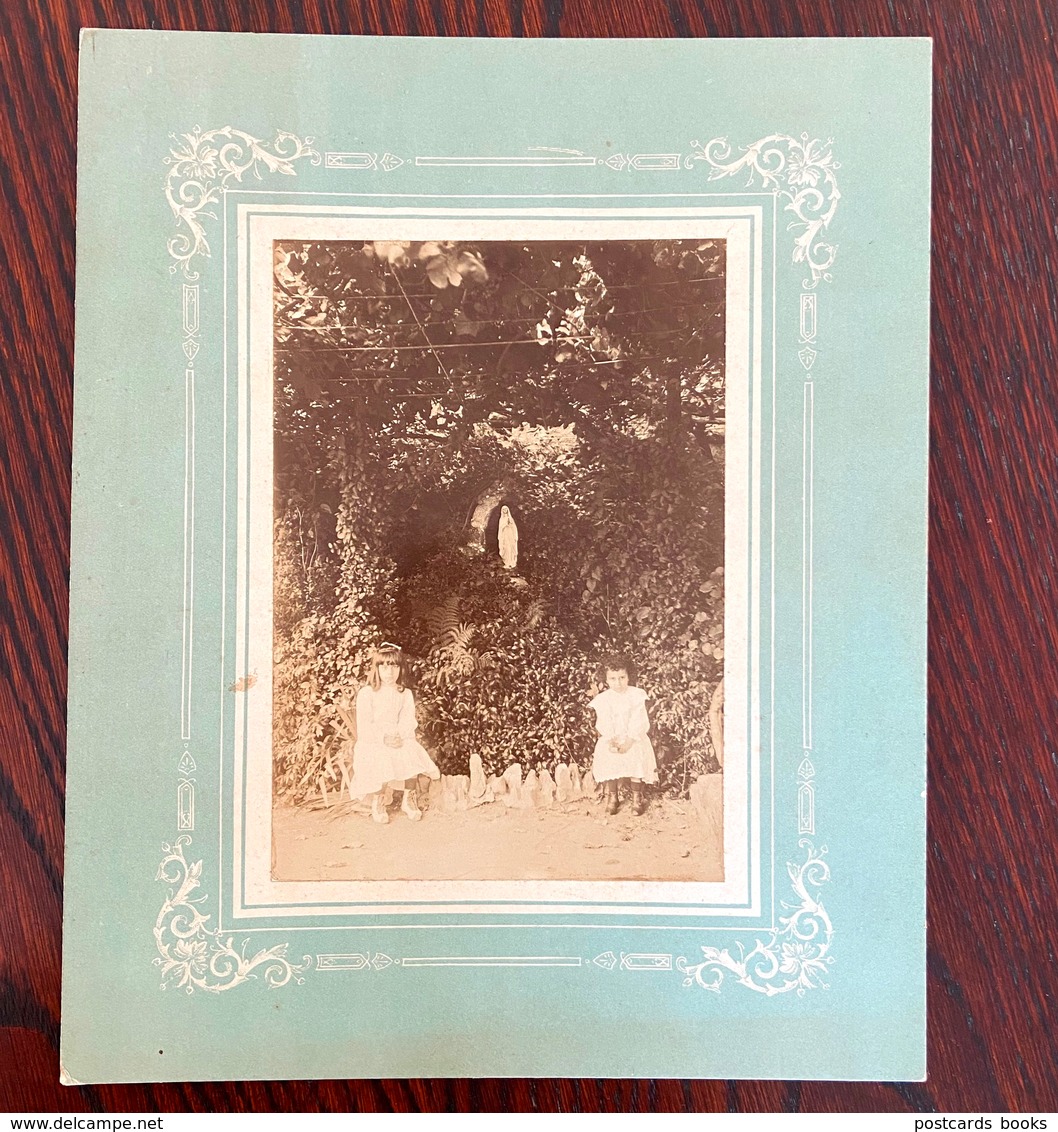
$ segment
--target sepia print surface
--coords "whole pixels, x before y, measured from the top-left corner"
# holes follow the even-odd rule
[[[727,245],[724,239],[436,239],[273,240],[273,460],[272,877],[274,881],[365,880],[723,881],[723,751]]]

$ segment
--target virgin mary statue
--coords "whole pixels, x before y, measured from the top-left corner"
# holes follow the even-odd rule
[[[498,532],[498,544],[499,554],[505,567],[512,570],[517,566],[518,550],[518,528],[508,506],[504,505],[501,510]]]

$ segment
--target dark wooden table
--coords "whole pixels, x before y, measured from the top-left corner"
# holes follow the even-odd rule
[[[459,1110],[1055,1110],[1058,1106],[1058,822],[1058,613],[1058,473],[1058,71],[1053,0],[510,0],[403,0],[399,3],[237,0],[6,0],[0,7],[0,238],[0,381],[0,1103],[0,1110]],[[74,256],[74,201],[77,39],[81,25],[327,33],[511,36],[934,36],[936,65],[932,357],[929,1080],[926,1084],[552,1081],[403,1081],[62,1088],[58,1073]]]

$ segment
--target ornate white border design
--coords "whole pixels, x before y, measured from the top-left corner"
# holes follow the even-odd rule
[[[741,149],[741,156],[732,161],[726,137],[691,143],[692,153],[682,159],[682,167],[690,169],[697,160],[710,165],[710,181],[748,170],[750,187],[759,175],[763,188],[775,191],[786,200],[785,209],[795,215],[789,227],[796,232],[793,262],[807,264],[811,274],[806,289],[828,279],[838,248],[823,238],[835,215],[841,195],[835,175],[840,166],[831,153],[832,138],[823,142],[803,132],[799,138],[775,133]],[[219,193],[233,180],[241,182],[248,171],[260,180],[261,169],[294,177],[294,162],[307,158],[315,166],[323,160],[310,138],[278,130],[271,144],[228,126],[204,132],[199,128],[172,138],[165,189],[166,198],[179,225],[186,225],[188,232],[178,231],[168,242],[172,273],[180,269],[189,281],[199,277],[190,267],[195,255],[211,255],[201,217],[217,218],[206,206],[219,202]],[[540,152],[528,157],[415,157],[416,166],[518,167],[604,165],[617,170],[679,171],[679,154],[614,155],[600,159],[572,151],[551,150],[552,157]],[[326,153],[328,168],[393,171],[405,162],[387,151],[380,160],[372,153]]]
[[[728,950],[702,945],[703,961],[693,965],[681,956],[676,967],[685,975],[684,986],[695,985],[719,993],[727,973],[733,975],[741,985],[768,997],[794,990],[800,995],[810,989],[829,987],[822,977],[834,958],[828,954],[834,932],[831,921],[822,903],[810,890],[819,888],[831,875],[824,858],[826,847],[817,852],[807,838],[798,842],[807,855],[804,862],[786,864],[799,904],[782,903],[791,913],[779,918],[780,927],[763,943],[759,938],[748,954],[741,943],[736,944],[737,958]]]
[[[835,174],[841,165],[832,157],[832,138],[822,142],[802,132],[799,139],[783,134],[772,134],[740,149],[741,156],[733,160],[727,138],[714,138],[705,144],[693,141],[687,167],[700,160],[710,165],[710,181],[748,171],[747,186],[753,186],[758,176],[763,187],[786,201],[785,210],[794,214],[788,228],[794,232],[793,264],[807,264],[811,278],[803,280],[798,312],[798,355],[803,381],[802,485],[802,757],[795,773],[798,834],[816,833],[815,789],[816,769],[813,759],[813,650],[815,385],[813,371],[817,358],[818,282],[831,280],[838,247],[824,239],[841,197]],[[703,962],[692,965],[681,957],[676,965],[686,976],[684,986],[699,986],[718,993],[727,973],[733,975],[742,986],[767,996],[828,986],[821,976],[834,958],[828,954],[834,930],[821,901],[809,893],[829,879],[830,870],[823,858],[825,847],[817,854],[808,840],[798,842],[808,855],[803,863],[788,862],[787,869],[799,903],[782,903],[792,914],[780,918],[780,926],[765,943],[758,939],[748,953],[743,943],[736,944],[737,959],[729,949],[702,946]]]
[[[529,154],[520,156],[486,155],[462,156],[417,156],[414,160],[415,165],[421,167],[525,168],[582,167],[605,166],[616,172],[627,170],[661,172],[678,172],[682,167],[681,153],[630,154],[612,153],[605,157],[597,157],[578,150],[562,149],[555,147],[529,147]]]
[[[181,304],[182,350],[185,357],[185,454],[182,684],[180,730],[183,749],[178,765],[176,825],[181,834],[173,844],[165,844],[157,878],[178,887],[170,891],[156,919],[154,931],[163,988],[176,984],[192,994],[195,988],[218,994],[256,978],[255,969],[264,965],[265,981],[272,987],[304,982],[301,976],[312,964],[308,955],[300,965],[289,962],[285,942],[247,956],[245,940],[236,951],[232,937],[223,938],[218,930],[205,927],[209,918],[194,907],[205,898],[190,895],[201,884],[202,860],[187,865],[183,851],[195,826],[195,761],[188,748],[191,737],[191,682],[193,643],[195,492],[195,360],[202,344],[198,274],[190,265],[196,256],[211,257],[203,219],[218,219],[208,206],[217,203],[230,181],[240,182],[249,171],[259,180],[263,170],[296,177],[295,162],[304,159],[317,166],[323,158],[312,146],[313,140],[279,130],[270,144],[229,126],[203,132],[197,125],[191,132],[172,137],[164,194],[178,225],[187,226],[169,239],[170,273],[182,272]],[[387,154],[382,168],[393,168]]]
[[[804,519],[807,531],[812,519],[812,404],[818,305],[814,287],[830,278],[838,247],[823,239],[840,201],[831,142],[775,133],[743,148],[734,161],[726,138],[691,144],[693,152],[681,161],[678,153],[592,158],[575,151],[546,150],[527,158],[415,158],[415,165],[534,166],[605,165],[614,170],[677,171],[705,161],[712,181],[748,170],[750,187],[759,175],[763,188],[786,200],[794,235],[793,264],[806,264],[812,278],[804,280],[799,312],[799,357],[805,382]],[[786,864],[797,902],[782,904],[789,912],[765,941],[757,939],[752,949],[703,946],[701,963],[668,954],[604,952],[582,963],[606,971],[679,971],[685,985],[719,992],[728,974],[748,989],[768,996],[828,987],[822,977],[831,963],[832,923],[816,893],[830,877],[825,850],[802,838],[805,861]],[[188,864],[183,853],[191,838],[183,834],[165,845],[156,878],[171,886],[153,926],[162,985],[218,994],[256,978],[260,967],[269,987],[303,982],[314,957],[291,963],[285,942],[248,955],[246,940],[237,948],[197,907],[206,897],[191,895],[201,884],[202,860]],[[279,130],[270,144],[227,125],[219,129],[173,135],[164,192],[179,229],[167,242],[171,273],[198,280],[191,266],[196,256],[211,256],[203,218],[218,219],[208,206],[219,202],[225,186],[251,172],[259,180],[263,170],[296,177],[295,162],[306,159],[315,166],[323,161],[312,140]],[[369,953],[315,955],[316,970],[353,971],[426,966],[582,966],[580,956],[452,956],[395,958]],[[197,287],[185,284],[181,295],[187,392],[188,493],[185,502],[185,573],[193,575],[193,469],[194,359],[201,346]],[[798,832],[815,832],[814,765],[811,759],[811,692],[808,686],[803,697],[804,753],[798,771]],[[185,776],[196,769],[190,753],[190,613],[194,577],[185,577],[185,676],[181,728],[184,749],[177,772]],[[387,151],[380,161],[374,153],[326,153],[327,169],[391,172],[405,162]],[[177,826],[194,828],[193,779],[179,781]],[[811,596],[803,606],[806,677],[810,684]],[[810,595],[812,574],[811,539],[805,538],[803,558],[805,593]]]
[[[198,279],[198,273],[190,269],[194,256],[211,254],[201,217],[217,218],[206,206],[220,201],[220,192],[233,180],[240,182],[248,171],[260,180],[261,169],[290,176],[297,175],[293,163],[307,157],[313,165],[321,164],[321,156],[312,146],[313,138],[301,139],[289,132],[277,131],[272,143],[265,143],[246,132],[227,127],[203,132],[199,127],[180,136],[170,135],[177,148],[172,147],[165,163],[170,167],[165,186],[166,198],[179,225],[186,225],[188,232],[179,231],[168,242],[169,253],[176,262],[169,267],[172,274],[180,269],[188,280]]]
[[[822,238],[835,215],[841,195],[835,175],[840,166],[831,153],[832,139],[820,140],[803,133],[798,138],[785,134],[772,134],[740,149],[741,156],[731,161],[731,149],[726,138],[714,138],[704,144],[692,141],[690,154],[671,153],[590,155],[580,150],[549,146],[530,147],[525,155],[416,156],[412,159],[416,167],[451,168],[572,168],[605,166],[615,171],[678,172],[704,160],[710,167],[710,181],[748,170],[748,186],[754,185],[759,175],[762,187],[786,199],[785,209],[795,216],[788,227],[796,233],[792,262],[807,264],[811,274],[804,287],[813,288],[822,280],[829,280],[838,247]],[[375,153],[326,152],[326,168],[389,172],[405,164],[405,160],[387,151],[380,160]]]
[[[317,971],[352,971],[369,970],[377,972],[384,970],[399,961],[382,952],[374,953],[369,952],[363,953],[331,953],[317,954],[315,958]]]
[[[197,906],[206,898],[191,895],[201,884],[202,860],[187,863],[183,849],[192,842],[189,836],[179,836],[173,844],[163,844],[163,856],[156,878],[172,886],[157,916],[153,934],[159,955],[152,962],[161,969],[162,989],[175,985],[190,994],[196,989],[219,994],[256,977],[255,970],[263,966],[264,979],[270,987],[280,987],[291,981],[303,983],[302,974],[310,968],[311,956],[304,956],[301,964],[294,964],[287,957],[288,945],[284,943],[247,955],[246,940],[236,950],[232,936],[223,937],[219,931],[205,926],[211,917],[200,912]]]
[[[691,142],[693,154],[685,160],[689,169],[694,161],[704,161],[710,166],[709,179],[714,180],[748,170],[747,185],[752,186],[759,174],[763,188],[775,191],[786,200],[785,210],[794,213],[789,228],[796,232],[793,262],[807,264],[812,277],[803,284],[807,288],[815,287],[821,279],[828,281],[838,248],[822,238],[834,217],[841,196],[835,174],[840,167],[831,153],[832,138],[822,142],[802,132],[799,139],[783,134],[773,134],[741,149],[742,156],[731,162],[731,149],[726,138],[715,138],[704,144]]]
[[[350,152],[334,152],[328,151],[325,155],[325,167],[329,169],[340,169],[360,171],[372,171],[380,169],[384,172],[391,172],[405,163],[403,159],[386,150],[380,159],[376,153]]]

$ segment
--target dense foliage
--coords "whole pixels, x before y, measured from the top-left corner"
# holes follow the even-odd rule
[[[615,647],[631,653],[648,692],[663,783],[682,787],[688,775],[714,768],[707,722],[709,699],[723,672],[723,243],[674,241],[586,243],[405,243],[276,245],[275,766],[278,786],[300,798],[311,791],[326,755],[352,736],[351,705],[371,648],[384,639],[399,641],[414,660],[422,737],[444,771],[464,773],[473,750],[495,774],[512,762],[549,767],[572,758],[587,766],[595,738],[587,704],[598,658]],[[506,570],[494,550],[500,503],[515,514],[520,536],[518,569]]]

